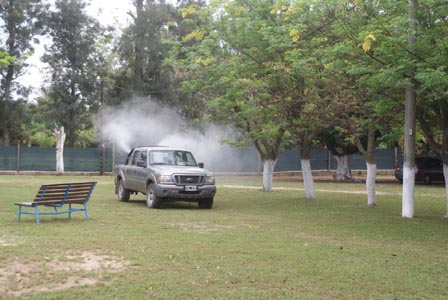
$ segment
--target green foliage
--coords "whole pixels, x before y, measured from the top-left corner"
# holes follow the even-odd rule
[[[446,18],[448,11],[448,7],[443,1],[435,0],[430,0],[420,3],[417,16],[417,39],[412,60],[415,72],[414,80],[416,81],[417,91],[417,116],[423,133],[425,137],[425,142],[430,145],[432,151],[446,163],[448,163],[448,84],[448,58],[446,54],[446,46],[448,42],[448,29],[446,25]]]
[[[42,131],[36,131],[29,137],[30,143],[30,144],[34,146],[47,147],[54,147],[55,145],[55,139],[51,134],[50,132]],[[39,127],[35,127],[33,128],[37,128]]]
[[[96,83],[101,71],[101,62],[95,54],[97,53],[96,40],[103,33],[103,29],[96,20],[86,14],[84,1],[60,0],[56,3],[56,11],[52,12],[49,18],[49,33],[53,42],[42,59],[49,64],[51,72],[51,81],[46,91],[50,104],[46,107],[50,109],[52,121],[64,126],[67,134],[66,142],[70,146],[74,146],[78,141],[78,133],[80,128],[91,127],[91,115],[98,109],[97,88]]]
[[[25,119],[17,117],[18,111],[13,110],[21,108],[19,104],[9,103],[15,100],[23,100],[22,97],[27,95],[29,91],[18,83],[17,78],[22,75],[27,66],[25,62],[26,57],[34,50],[34,45],[40,41],[36,37],[43,32],[43,21],[47,6],[48,5],[37,0],[13,0],[9,1],[2,1],[0,5],[0,42],[0,74],[2,79],[0,83],[0,144],[8,145],[12,142],[20,141],[22,134],[20,131],[21,124]]]
[[[299,39],[301,26],[292,27],[285,20],[288,10],[277,7],[276,3],[248,1],[211,2],[211,9],[207,11],[189,7],[181,12],[185,17],[208,14],[208,21],[198,29],[193,29],[183,41],[187,43],[196,42],[191,45],[185,44],[188,50],[184,65],[188,67],[187,80],[183,83],[187,91],[203,93],[209,99],[208,104],[215,119],[231,124],[242,130],[255,145],[263,159],[275,159],[291,121],[290,114],[292,106],[298,103],[297,99],[304,90],[302,75],[287,60],[288,52]]]
[[[96,140],[95,129],[93,128],[82,128],[78,131],[77,136],[78,134],[78,139],[75,145],[75,147],[80,147],[84,148],[88,147],[92,147],[96,145]]]
[[[166,104],[171,104],[175,103],[176,95],[173,90],[170,69],[165,67],[163,63],[168,54],[169,48],[169,43],[164,43],[164,38],[167,34],[169,28],[173,28],[172,14],[173,7],[167,3],[139,0],[134,3],[135,11],[129,13],[132,18],[132,22],[128,27],[124,29],[117,43],[116,49],[120,65],[115,71],[114,77],[116,88],[110,91],[110,95],[119,101],[128,100],[131,96],[136,95],[142,97],[151,97],[160,101]]]
[[[52,131],[56,124],[52,121],[51,114],[51,109],[49,108],[50,102],[45,98],[39,98],[35,104],[28,104],[26,107],[26,112],[28,120],[22,124],[22,130],[24,133],[21,143],[26,144],[30,144],[31,146],[52,147],[55,145],[55,139],[52,135]]]
[[[0,44],[0,72],[4,79],[1,83],[0,128],[3,144],[35,135],[29,127],[42,125],[50,131],[54,123],[66,126],[68,145],[94,144],[92,120],[99,106],[100,90],[104,92],[103,103],[116,104],[137,94],[156,98],[165,104],[171,104],[195,126],[206,126],[210,121],[232,124],[245,134],[237,143],[249,140],[258,147],[262,157],[274,157],[281,147],[316,141],[317,133],[322,132],[321,139],[331,136],[336,146],[353,145],[357,139],[367,140],[368,132],[375,131],[375,143],[384,146],[402,142],[404,88],[411,78],[417,86],[419,130],[434,151],[448,162],[448,110],[447,95],[448,77],[446,49],[448,32],[446,24],[447,6],[443,0],[419,1],[416,30],[418,39],[412,52],[407,43],[408,9],[406,1],[348,1],[344,0],[280,1],[180,1],[177,12],[171,4],[146,0],[134,0],[134,10],[129,12],[133,22],[116,37],[113,51],[108,33],[85,13],[86,1],[56,0],[54,10],[48,10],[45,2],[34,0],[4,2],[0,7],[1,29],[5,37]],[[40,114],[47,119],[37,121],[25,113],[24,103],[11,106],[3,101],[26,99],[28,91],[16,84],[15,78],[25,70],[24,60],[33,48],[33,43],[46,26],[52,42],[43,58],[50,65],[51,75],[46,91],[48,103],[39,103]],[[7,43],[9,34],[8,28],[15,28],[14,43]],[[19,108],[23,113],[9,111],[13,108]],[[33,139],[37,142],[45,137]]]
[[[0,66],[7,66],[13,64],[14,64],[15,60],[14,57],[10,56],[8,52],[6,51],[0,51]]]

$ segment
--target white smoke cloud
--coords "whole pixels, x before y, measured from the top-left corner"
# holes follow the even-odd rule
[[[235,152],[232,147],[223,143],[224,139],[228,140],[232,138],[234,130],[214,125],[209,126],[206,130],[199,131],[188,126],[186,121],[172,108],[160,105],[149,99],[136,98],[117,107],[108,107],[103,110],[102,124],[100,131],[104,140],[115,144],[117,151],[128,153],[133,147],[140,146],[152,146],[159,145],[187,149],[192,151],[198,161],[203,162],[209,166],[220,169],[219,165],[226,167],[233,164],[238,166],[237,157],[232,162],[232,157],[229,157],[229,153]]]
[[[103,111],[103,122],[100,131],[104,139],[115,144],[118,150],[128,152],[134,147],[148,145],[158,145],[163,138],[172,133],[182,129],[181,118],[171,109],[162,106],[148,99],[139,98],[136,98],[117,107],[106,107]]]

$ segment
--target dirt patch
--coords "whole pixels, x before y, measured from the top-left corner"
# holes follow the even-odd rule
[[[11,246],[15,246],[17,245],[16,241],[12,241],[9,237],[0,237],[0,247]]]
[[[105,280],[106,274],[121,272],[130,264],[121,258],[104,255],[98,255],[94,253],[85,251],[79,254],[67,255],[55,258],[46,257],[43,261],[35,262],[22,262],[17,258],[12,261],[3,262],[0,268],[0,294],[15,296],[22,296],[36,292],[40,292],[62,290],[85,285],[92,285]]]

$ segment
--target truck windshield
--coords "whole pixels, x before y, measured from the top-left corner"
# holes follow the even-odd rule
[[[160,150],[156,151],[150,151],[150,158],[149,163],[153,165],[157,164],[162,165],[167,165],[190,166],[197,166],[196,160],[191,153],[187,151],[173,150]]]

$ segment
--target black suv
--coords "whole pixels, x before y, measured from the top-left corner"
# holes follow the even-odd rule
[[[427,185],[432,183],[432,181],[444,181],[443,167],[443,163],[440,159],[432,157],[427,157],[421,156],[423,157],[415,157],[415,181],[422,181]],[[397,166],[395,170],[395,176],[402,184],[403,180],[403,175],[402,164]]]

